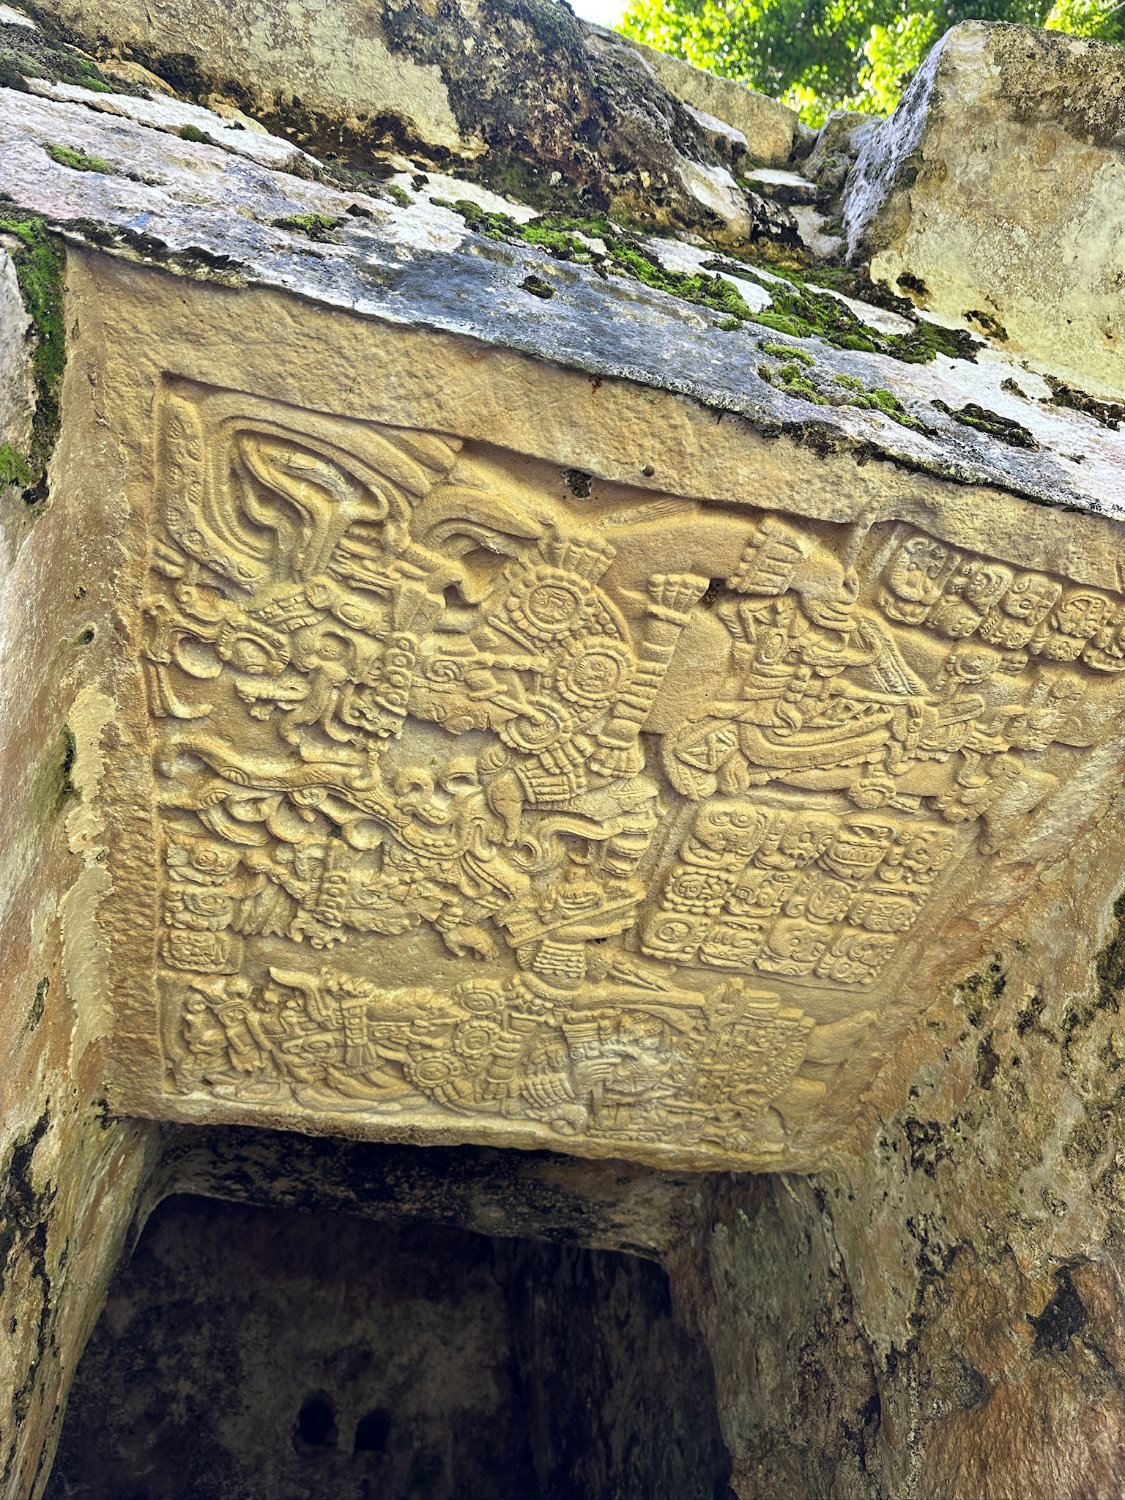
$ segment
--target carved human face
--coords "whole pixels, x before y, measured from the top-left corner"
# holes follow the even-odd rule
[[[803,571],[806,575],[796,587],[802,596],[805,612],[814,623],[826,629],[845,630],[850,627],[853,611],[858,595],[858,578],[854,570],[846,569],[834,558],[822,549],[818,549]]]
[[[988,680],[998,666],[1000,658],[997,652],[978,646],[952,651],[947,660],[947,669],[951,676],[963,683],[975,685]]]
[[[912,834],[901,847],[901,865],[916,877],[934,874],[947,863],[952,853],[955,835],[948,829],[929,829]]]
[[[793,868],[804,868],[819,856],[831,841],[835,826],[835,820],[828,816],[811,815],[794,820],[786,829],[779,842],[778,851]]]
[[[942,582],[948,574],[955,554],[935,539],[920,535],[913,537],[902,546],[893,563],[888,578],[889,585],[900,598],[925,606],[932,605],[942,593]]]
[[[1012,570],[1001,565],[973,559],[965,562],[952,582],[950,592],[956,592],[970,604],[982,610],[992,606],[1012,583],[1013,575]]]

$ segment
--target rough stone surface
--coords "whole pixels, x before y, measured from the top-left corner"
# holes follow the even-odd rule
[[[64,439],[57,458],[68,467],[55,504],[34,523],[17,487],[3,489],[3,573],[0,577],[0,759],[5,792],[0,799],[0,1033],[5,1038],[0,1067],[0,1493],[22,1499],[42,1489],[73,1368],[100,1309],[106,1285],[122,1249],[147,1169],[151,1127],[110,1119],[105,1110],[100,948],[92,913],[104,884],[104,826],[97,806],[103,761],[98,747],[108,701],[106,635],[112,635],[112,579],[117,566],[112,508],[89,482],[88,457]],[[17,398],[3,439],[20,445],[26,434],[27,357],[26,320],[16,314],[5,327],[6,391]],[[68,504],[78,492],[88,495],[79,526]],[[83,363],[77,359],[69,378],[84,383]]]
[[[34,403],[34,393],[27,356],[27,342],[30,329],[30,321],[23,304],[13,262],[8,252],[0,252],[0,441],[23,450],[29,439]]]
[[[1125,257],[1125,68],[1121,47],[1028,28],[973,22],[951,30],[928,57],[892,118],[867,136],[845,195],[844,215],[850,256],[869,261],[872,276],[943,319],[987,331],[996,341],[1036,367],[1110,398],[1125,394],[1122,352],[1122,280]]]
[[[556,0],[521,0],[518,5],[355,6],[324,28],[318,7],[298,0],[265,13],[255,6],[172,4],[153,13],[129,0],[94,6],[66,1],[39,9],[69,38],[108,61],[123,55],[149,67],[197,103],[223,99],[322,155],[330,150],[364,168],[385,168],[387,152],[406,150],[440,168],[454,162],[490,186],[512,189],[540,205],[608,208],[651,224],[677,223],[736,238],[750,234],[753,218],[727,166],[746,152],[775,164],[788,158],[796,117],[781,105],[688,69],[653,64],[644,50],[615,34],[587,26]],[[737,141],[700,123],[681,100],[703,108],[731,105]]]
[[[816,344],[814,361],[829,392],[839,375],[895,394],[924,429],[904,426],[876,407],[810,404],[806,391],[763,379],[763,343],[784,351],[774,361],[783,364],[792,345],[770,329],[723,330],[720,313],[620,275],[606,279],[590,266],[557,260],[532,244],[491,240],[469,231],[463,219],[422,190],[415,202],[401,207],[374,196],[251,167],[239,155],[167,135],[82,107],[8,93],[0,97],[0,171],[20,186],[20,200],[72,238],[122,257],[232,286],[264,284],[331,306],[400,324],[439,329],[560,363],[601,378],[616,376],[692,397],[712,408],[749,418],[760,431],[781,431],[800,443],[872,453],[904,467],[1089,509],[1113,511],[1120,490],[1120,448],[1107,428],[1001,387],[1028,379],[1020,364],[994,349],[976,362],[939,356],[932,364],[912,365],[886,355]],[[971,402],[1029,429],[1037,447],[1013,447],[954,420],[933,402],[959,410]],[[42,146],[57,138],[113,166],[113,172],[76,171],[53,160]],[[658,261],[701,268],[708,253],[673,241],[652,244]],[[333,221],[330,237],[314,240],[296,222],[312,213]],[[529,275],[543,279],[555,295],[537,298],[523,286]],[[781,293],[791,284],[747,267]],[[740,264],[731,263],[723,277],[737,282]]]
[[[1115,1495],[1120,1492],[1119,949],[1114,902],[1121,871],[1122,408],[1059,312],[1065,284],[1092,307],[1115,221],[1097,194],[1114,173],[1118,54],[1017,30],[962,27],[887,127],[834,121],[801,178],[739,180],[754,148],[729,105],[677,99],[624,42],[540,8],[497,15],[399,13],[380,57],[409,56],[422,127],[344,119],[245,67],[245,88],[170,49],[90,63],[56,30],[0,21],[3,59],[24,49],[41,81],[0,92],[4,240],[27,311],[5,341],[5,389],[35,393],[8,439],[50,465],[4,493],[3,878],[6,1024],[3,1219],[7,1496],[41,1495],[68,1382],[129,1228],[169,1189],[628,1251],[663,1263],[680,1324],[705,1340],[739,1500]],[[1030,200],[1027,145],[1050,138],[1066,168],[1070,219],[1098,224],[1066,277],[1036,284],[1038,329],[977,297],[913,307],[931,280],[891,265],[902,223],[918,267],[965,266],[999,294],[1026,221],[983,214],[971,192],[920,212],[937,170],[906,200],[905,141],[964,143],[960,96],[1014,206]],[[838,166],[868,129],[848,192],[854,232],[865,187],[875,282],[828,262]],[[455,1153],[463,1140],[564,1150],[572,1159],[500,1152]],[[981,94],[951,59],[1008,59]],[[560,632],[567,599],[582,601],[582,626]],[[457,142],[438,143],[444,98]]]
[[[753,165],[765,167],[784,167],[792,158],[799,120],[796,111],[732,80],[720,77],[646,45],[633,43],[668,90],[685,104],[740,132]]]
[[[1123,1328],[1120,1091],[1121,930],[1111,902],[1120,882],[1120,808],[1115,806],[1096,833],[1085,839],[1024,910],[993,930],[994,956],[938,994],[925,1029],[900,1055],[870,1097],[868,1125],[827,1170],[804,1179],[759,1179],[736,1186],[682,1256],[688,1282],[678,1284],[708,1326],[737,1493],[754,1497],[793,1493],[867,1500],[963,1494],[1005,1500],[1029,1494],[1110,1500],[1122,1487],[1121,1341]]]
[[[152,1500],[242,1500],[249,1495],[302,1494],[312,1500],[364,1500],[373,1493],[481,1500],[608,1500],[647,1494],[706,1500],[728,1493],[729,1462],[718,1431],[711,1371],[705,1348],[675,1320],[665,1275],[653,1264],[631,1256],[485,1236],[429,1225],[372,1226],[354,1219],[268,1211],[179,1197],[162,1204],[112,1290],[101,1323],[84,1359],[47,1500],[113,1500],[141,1489]]]

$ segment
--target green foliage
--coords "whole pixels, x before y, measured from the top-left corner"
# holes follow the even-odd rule
[[[935,0],[906,9],[902,0],[632,0],[619,28],[627,35],[721,75],[731,77],[793,105],[810,125],[820,125],[834,107],[884,114],[892,110],[914,71],[948,27],[969,18],[1024,23],[1115,42],[1125,41],[1125,7],[1112,0],[992,0]]]

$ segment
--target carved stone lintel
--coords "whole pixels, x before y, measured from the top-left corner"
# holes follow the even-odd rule
[[[710,1165],[783,1163],[796,1130],[843,1120],[901,1015],[900,993],[957,895],[999,852],[1009,864],[1079,766],[1125,684],[1125,599],[890,523],[849,527],[755,511],[638,509],[606,489],[600,511],[545,491],[530,508],[509,496],[503,464],[439,435],[301,416],[250,398],[170,379],[162,392],[144,645],[160,847],[159,1021],[170,1105],[199,1098],[281,1122],[347,1116],[370,1132],[505,1141]]]

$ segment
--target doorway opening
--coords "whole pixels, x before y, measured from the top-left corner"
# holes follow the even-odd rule
[[[121,1267],[77,1372],[46,1500],[666,1500],[728,1500],[730,1463],[719,1429],[713,1373],[704,1343],[674,1315],[666,1273],[655,1263],[632,1255],[531,1239],[504,1238],[418,1221],[382,1223],[330,1213],[246,1206],[195,1196],[174,1196],[154,1211],[130,1261]]]

